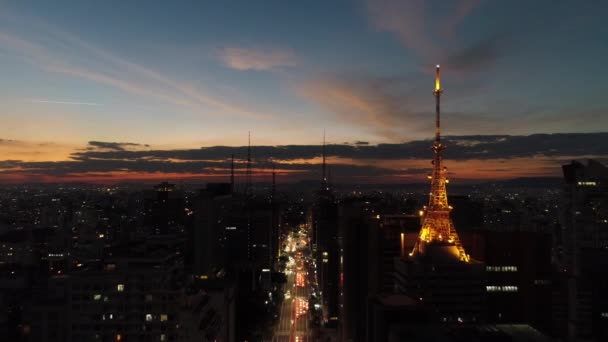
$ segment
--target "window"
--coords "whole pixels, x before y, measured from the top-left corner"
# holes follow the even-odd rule
[[[489,272],[517,272],[518,269],[517,266],[488,266],[490,265],[486,266],[486,271]]]
[[[123,292],[124,290],[124,284],[118,284],[117,287],[117,291],[119,292]]]
[[[152,318],[152,314],[146,314],[145,316],[145,320],[148,322],[152,321],[153,317]]]
[[[161,314],[160,317],[160,321],[163,322],[168,320],[168,315],[166,314]]]
[[[93,296],[93,300],[97,301],[101,300],[101,296],[102,298],[101,294],[94,294]]]
[[[166,341],[167,339],[166,340],[166,336],[165,334],[161,334],[160,337],[160,341]]]
[[[487,292],[516,292],[518,291],[518,287],[517,286],[509,285],[487,285],[486,288]]]

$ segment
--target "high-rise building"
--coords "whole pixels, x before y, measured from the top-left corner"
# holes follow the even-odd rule
[[[183,227],[183,221],[186,215],[184,203],[184,193],[174,185],[167,182],[163,182],[154,186],[153,190],[146,191],[144,194],[144,223],[145,227],[150,233],[157,234],[166,234],[171,231],[175,231]]]
[[[321,188],[316,194],[316,198],[312,208],[309,225],[313,231],[313,247],[316,252],[317,277],[323,303],[325,319],[329,321],[333,324],[338,319],[339,291],[339,275],[340,263],[339,256],[340,254],[338,236],[338,209],[335,197],[327,180],[325,160],[325,142],[323,145],[323,163]]]
[[[365,336],[366,305],[368,296],[378,293],[379,284],[378,273],[379,269],[377,260],[379,255],[377,240],[378,240],[379,220],[371,212],[370,208],[373,206],[367,198],[344,199],[339,206],[339,221],[340,248],[339,263],[340,269],[339,308],[339,335],[341,341],[352,341],[357,340],[357,336]]]
[[[235,218],[240,211],[235,211],[235,200],[232,193],[230,184],[226,183],[218,183],[216,184],[208,184],[206,189],[200,191],[199,196],[195,199],[193,211],[195,217],[191,243],[193,244],[193,274],[210,276],[210,275],[223,269],[225,265],[226,251],[226,244],[235,242],[235,238],[228,234],[237,229],[237,225],[232,222],[226,222],[231,213]],[[241,247],[242,252],[246,250],[246,246],[244,243]],[[230,242],[226,239],[230,237]],[[243,226],[240,230],[244,230]]]
[[[608,286],[608,278],[604,269],[608,266],[608,201],[608,168],[594,160],[588,160],[586,164],[576,161],[562,167],[565,182],[563,196],[563,214],[561,218],[562,231],[559,237],[558,246],[561,252],[559,256],[561,269],[563,273],[555,293],[555,299],[567,298],[560,307],[556,304],[555,311],[564,313],[555,317],[556,334],[570,339],[585,338],[608,339],[608,296],[605,290]]]
[[[125,256],[109,258],[102,262],[89,264],[70,275],[71,292],[69,304],[70,326],[67,341],[94,341],[98,340],[113,341],[147,340],[164,341],[177,340],[179,332],[179,298],[178,276],[175,252],[145,249],[136,252],[133,248]]]
[[[553,270],[551,257],[552,243],[551,234],[532,231],[498,231],[484,230],[462,235],[463,244],[470,253],[472,259],[481,261],[485,264],[486,276],[485,288],[486,292],[487,318],[488,323],[505,324],[528,324],[544,332],[551,332],[551,299]]]

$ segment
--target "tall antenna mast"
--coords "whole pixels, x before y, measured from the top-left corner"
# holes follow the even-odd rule
[[[251,195],[252,189],[251,190],[252,184],[251,185],[252,181],[251,160],[251,135],[249,131],[248,133],[248,146],[247,157],[246,184],[246,193],[247,195]]]
[[[436,65],[435,87],[434,93],[436,100],[436,123],[435,138],[435,142],[436,144],[440,144],[440,97],[443,91],[441,88],[440,81],[440,65]]]
[[[231,193],[234,193],[235,188],[234,167],[234,154],[232,154],[231,157],[231,175],[230,179],[231,187]]]
[[[435,88],[433,92],[436,101],[435,134],[435,140],[432,147],[434,153],[432,174],[428,176],[431,180],[431,191],[429,195],[429,204],[422,213],[423,222],[419,237],[410,256],[419,253],[424,253],[426,246],[432,243],[439,242],[453,244],[456,248],[458,252],[458,256],[461,261],[467,262],[471,259],[465,252],[450,216],[450,212],[452,208],[448,203],[446,185],[448,183],[447,174],[447,169],[442,166],[442,152],[446,147],[441,144],[440,129],[440,99],[442,92],[440,81],[440,66],[436,65]]]
[[[327,190],[327,183],[326,164],[326,146],[325,133],[325,129],[323,132],[322,158],[322,188],[323,190]]]
[[[272,179],[271,196],[271,200],[273,204],[275,203],[276,189],[276,173],[275,164],[273,160],[272,162]]]

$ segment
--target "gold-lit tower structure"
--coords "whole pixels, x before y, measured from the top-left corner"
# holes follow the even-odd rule
[[[431,181],[431,189],[429,203],[421,212],[423,218],[423,222],[419,237],[410,256],[414,256],[418,254],[423,254],[428,245],[435,244],[452,245],[456,247],[459,259],[465,262],[469,262],[470,258],[464,251],[453,223],[450,217],[450,212],[452,208],[448,203],[447,197],[446,184],[449,182],[447,178],[447,168],[442,165],[442,152],[446,147],[441,143],[440,126],[440,100],[442,92],[440,81],[440,67],[438,64],[436,68],[434,96],[436,100],[435,135],[435,139],[432,148],[434,153],[432,173],[428,176]]]

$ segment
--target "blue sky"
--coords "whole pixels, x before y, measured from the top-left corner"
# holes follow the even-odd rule
[[[442,104],[444,132],[449,135],[470,135],[604,132],[608,126],[604,81],[608,75],[604,62],[608,52],[608,29],[603,22],[608,5],[605,1],[438,1],[363,0],[357,1],[0,1],[0,139],[21,142],[18,149],[14,145],[0,147],[7,158],[29,161],[66,160],[89,141],[134,142],[166,150],[218,145],[238,146],[245,144],[249,130],[256,145],[318,144],[325,128],[329,143],[364,141],[372,143],[396,143],[428,138],[432,134],[433,96],[433,65],[441,63],[445,91]]]

